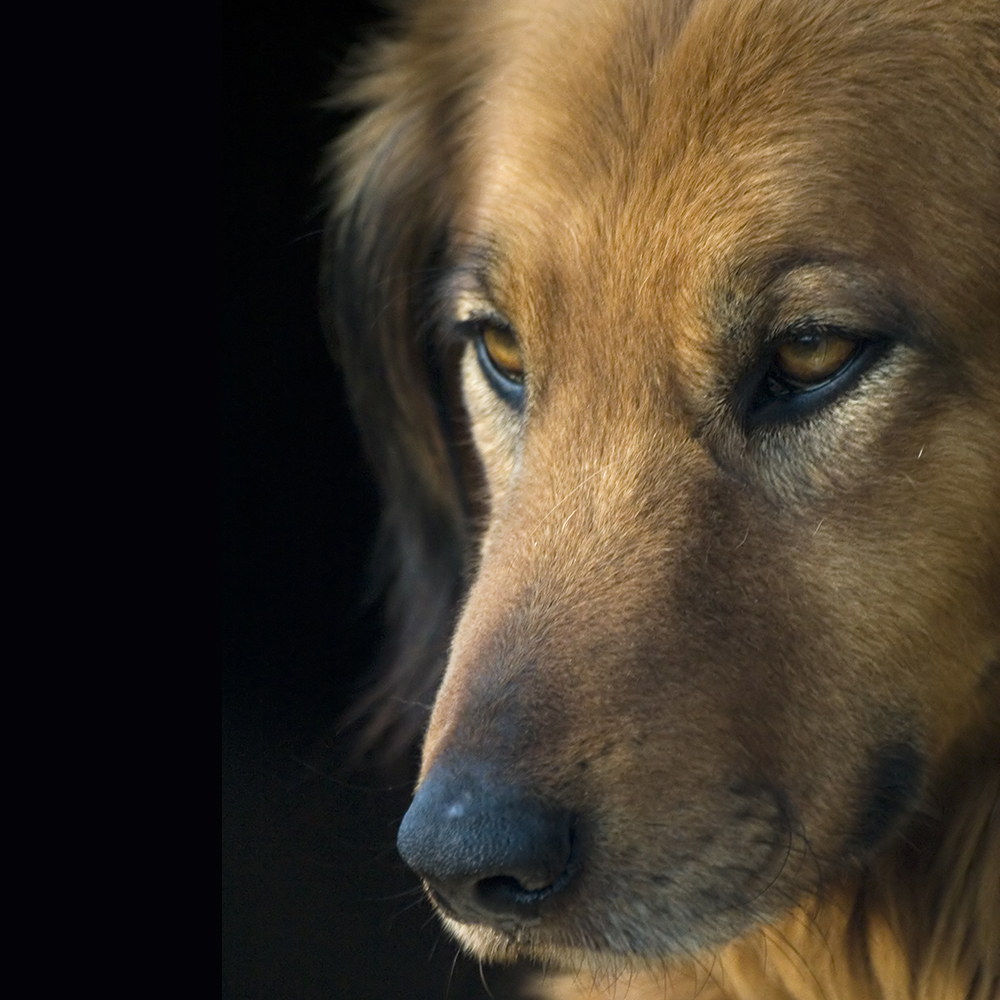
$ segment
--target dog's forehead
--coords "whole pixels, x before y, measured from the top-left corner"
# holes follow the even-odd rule
[[[494,248],[495,276],[509,311],[530,307],[543,315],[511,318],[521,327],[579,324],[582,315],[604,324],[657,323],[662,330],[682,331],[741,275],[766,274],[770,261],[791,257],[840,258],[885,274],[890,285],[910,291],[912,309],[969,319],[969,298],[984,302],[990,294],[967,284],[997,262],[997,141],[1000,119],[986,83],[974,94],[944,62],[969,45],[968,59],[984,62],[973,32],[931,30],[901,4],[814,4],[784,0],[704,2],[669,7],[669,16],[653,17],[643,4],[573,4],[569,10],[533,13],[530,4],[504,5],[516,12],[497,26],[505,53],[496,70],[485,70],[466,154],[468,186],[457,229]],[[924,84],[929,62],[935,64],[933,91]]]

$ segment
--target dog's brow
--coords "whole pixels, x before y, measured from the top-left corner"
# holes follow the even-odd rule
[[[452,311],[454,319],[459,322],[466,322],[471,320],[487,318],[493,316],[497,311],[487,297],[475,291],[461,290],[454,296]]]
[[[463,251],[461,263],[450,269],[439,287],[439,296],[451,320],[461,322],[480,317],[494,315],[500,318],[500,312],[495,305],[489,291],[490,284],[488,277],[491,267],[491,261],[495,261],[495,253],[487,247],[476,247]]]
[[[466,240],[456,248],[454,269],[452,273],[453,277],[486,290],[489,284],[488,276],[497,269],[501,254],[497,242],[492,238],[480,235]]]
[[[803,254],[791,257],[785,256],[763,267],[758,264],[737,270],[721,300],[725,302],[723,309],[732,315],[724,325],[730,339],[745,339],[748,325],[767,325],[777,332],[800,322],[827,324],[852,329],[878,330],[899,340],[912,339],[912,324],[909,319],[909,312],[889,283],[869,267],[857,261],[833,261]]]

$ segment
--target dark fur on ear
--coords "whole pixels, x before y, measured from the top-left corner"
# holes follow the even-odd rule
[[[425,724],[442,670],[462,584],[467,522],[456,462],[445,423],[458,417],[448,411],[449,358],[434,345],[433,291],[444,261],[449,205],[445,200],[449,120],[447,95],[426,93],[426,80],[440,77],[414,71],[419,43],[411,30],[403,41],[385,40],[361,55],[331,105],[361,112],[356,122],[329,151],[325,171],[329,177],[330,207],[323,248],[321,295],[324,326],[331,351],[342,366],[352,406],[368,456],[382,487],[383,512],[376,564],[378,589],[386,589],[386,636],[378,678],[359,702],[348,721],[365,720],[359,749],[380,748],[388,757],[404,751]]]

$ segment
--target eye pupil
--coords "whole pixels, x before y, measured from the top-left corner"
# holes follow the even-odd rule
[[[826,381],[841,369],[855,353],[858,344],[855,340],[834,334],[808,333],[783,342],[776,350],[774,363],[778,373],[794,383],[807,386]]]
[[[516,382],[522,381],[524,376],[524,369],[523,358],[520,346],[514,334],[502,328],[488,327],[482,333],[482,343],[489,360],[504,377]]]

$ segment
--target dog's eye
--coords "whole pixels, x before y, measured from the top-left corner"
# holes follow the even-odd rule
[[[831,378],[852,358],[858,348],[858,341],[842,336],[820,332],[810,332],[782,342],[775,351],[773,365],[775,374],[789,383],[791,387],[811,388],[817,386]]]
[[[477,352],[481,368],[498,394],[513,406],[520,406],[523,399],[525,372],[523,354],[516,335],[506,327],[492,324],[483,324],[476,337]]]
[[[484,329],[481,334],[483,348],[491,364],[507,379],[518,382],[523,381],[524,374],[523,359],[520,346],[515,336],[508,330],[491,326]]]
[[[872,334],[854,335],[848,331],[822,326],[810,326],[789,332],[750,372],[743,384],[747,399],[746,420],[750,426],[790,422],[817,412],[853,386],[861,376],[885,354],[892,343],[888,338]]]

